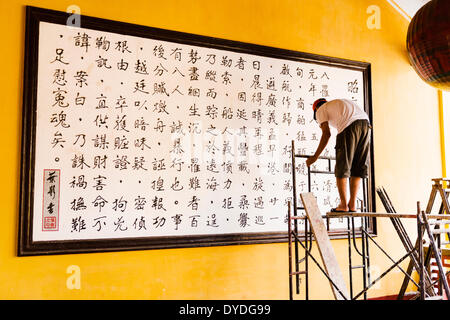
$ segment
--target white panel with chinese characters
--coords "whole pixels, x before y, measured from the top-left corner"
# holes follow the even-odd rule
[[[39,59],[37,105],[36,149],[34,197],[43,201],[35,201],[33,211],[33,241],[201,235],[287,231],[287,200],[292,199],[291,140],[296,140],[296,153],[313,154],[320,138],[320,129],[312,117],[311,103],[319,97],[352,99],[364,108],[363,75],[360,71],[176,43],[41,22],[39,33]],[[312,175],[311,191],[318,195],[319,206],[324,213],[336,204],[338,198],[333,175]],[[297,172],[298,193],[307,191],[307,170],[303,159],[298,159]],[[334,156],[334,134],[323,155]],[[333,218],[331,228],[342,228],[342,222]],[[324,169],[329,163],[318,160],[317,169]]]

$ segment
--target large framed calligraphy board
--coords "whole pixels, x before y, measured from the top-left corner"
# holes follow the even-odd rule
[[[154,28],[79,15],[80,26],[67,24],[71,14],[27,6],[25,49],[20,215],[18,255],[33,255],[283,242],[287,240],[287,203],[292,197],[292,170],[296,171],[298,192],[307,191],[306,168],[304,161],[291,168],[291,141],[295,140],[298,154],[313,154],[320,138],[320,129],[312,118],[311,104],[319,97],[351,99],[363,106],[371,118],[370,64],[366,63]],[[333,176],[313,176],[310,187],[318,196],[320,206],[325,211],[336,203],[337,193]],[[374,208],[373,155],[372,149],[368,207]],[[334,237],[342,236],[343,221],[332,219],[329,233]],[[325,152],[325,156],[334,156],[334,135]],[[323,165],[318,161],[316,169]]]

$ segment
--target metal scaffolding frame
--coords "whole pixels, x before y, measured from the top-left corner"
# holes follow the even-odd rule
[[[310,157],[306,155],[295,154],[295,144],[292,139],[291,146],[292,178],[293,184],[293,192],[292,203],[288,201],[288,230],[289,238],[288,242],[289,250],[289,280],[290,300],[293,299],[292,277],[295,276],[296,290],[296,294],[300,294],[300,275],[304,275],[305,279],[305,298],[309,301],[309,279],[308,275],[309,267],[309,259],[311,259],[328,279],[333,286],[339,291],[337,287],[331,280],[325,271],[311,253],[313,241],[313,235],[306,216],[299,216],[297,211],[306,209],[297,204],[296,163],[296,158],[306,158]],[[345,231],[348,242],[348,251],[349,255],[348,268],[350,283],[350,298],[353,298],[353,269],[362,269],[364,288],[370,281],[370,257],[368,240],[370,235],[367,231],[370,223],[368,217],[361,217],[361,227],[356,231],[355,224],[355,217],[347,217],[347,228]],[[319,159],[328,161],[328,170],[312,170],[308,166],[307,187],[309,192],[311,192],[311,174],[330,174],[334,175],[334,171],[331,167],[331,162],[336,158],[320,156]],[[367,203],[368,195],[367,180],[363,179],[363,198],[361,202],[361,211],[367,211]],[[361,259],[361,265],[353,265],[352,256],[352,246]],[[303,236],[299,235],[298,220],[304,220],[304,227]],[[327,232],[331,226],[329,222],[330,217],[326,215],[321,215],[326,221]],[[294,244],[294,258],[295,271],[292,270],[292,244]],[[304,256],[300,260],[299,246],[303,247]],[[358,248],[356,240],[359,236],[361,240],[361,248]],[[300,271],[300,264],[304,263],[304,269]],[[363,291],[364,299],[367,299],[367,293]],[[293,203],[294,211],[293,215],[291,209]]]
[[[417,214],[400,214],[396,212],[383,187],[376,190],[388,213],[381,213],[367,212],[367,180],[363,179],[363,201],[360,213],[342,213],[338,212],[330,213],[321,216],[326,222],[326,230],[329,231],[329,219],[338,217],[347,218],[347,227],[346,231],[348,247],[348,267],[350,287],[350,299],[367,298],[367,291],[391,271],[395,268],[399,269],[405,276],[400,298],[403,298],[405,283],[411,282],[416,285],[419,291],[416,296],[422,299],[437,299],[442,297],[435,294],[432,287],[437,281],[433,283],[426,268],[432,252],[435,256],[439,270],[439,282],[449,298],[449,287],[443,270],[440,252],[441,241],[437,234],[448,233],[450,229],[438,229],[445,219],[449,220],[449,215],[442,215],[448,207],[447,197],[450,189],[441,190],[437,184],[443,179],[433,179],[434,184],[426,212],[421,212],[419,202]],[[300,274],[305,276],[305,299],[309,301],[309,259],[312,260],[342,298],[347,299],[346,294],[342,292],[330,277],[311,252],[314,237],[307,217],[298,215],[298,210],[304,210],[305,208],[297,204],[296,175],[296,158],[308,158],[309,156],[295,154],[295,144],[292,140],[292,164],[293,198],[288,203],[289,296],[289,300],[293,300],[293,279],[295,275],[296,289],[296,294],[300,294]],[[370,220],[376,217],[389,217],[407,253],[396,261],[379,245],[368,231]],[[372,282],[370,278],[370,266],[369,239],[393,264]],[[414,247],[400,220],[402,218],[415,218],[420,232]],[[353,269],[362,268],[363,278],[363,290],[357,294],[353,295]],[[311,174],[335,174],[331,168],[331,161],[336,159],[330,157],[318,157],[328,161],[328,170],[311,170],[308,166],[308,192],[311,192]],[[443,203],[438,215],[430,215],[432,204],[438,192],[443,196]],[[422,239],[425,231],[428,232],[431,249],[424,256]],[[362,259],[362,264],[354,266],[352,262],[352,250],[353,248]],[[399,266],[406,258],[410,258],[410,265],[407,272]],[[418,284],[411,276],[412,267],[416,268],[420,279]],[[299,234],[298,220],[304,220],[303,236]],[[361,225],[356,232],[354,218],[361,218]],[[303,257],[299,259],[299,245],[303,248]],[[359,249],[356,240],[360,236],[361,249]],[[429,224],[428,218],[436,219]],[[304,268],[300,271],[300,264],[304,264]],[[294,247],[294,259],[292,255],[292,247]],[[430,225],[434,225],[435,229],[431,230]],[[295,271],[292,270],[295,264]]]

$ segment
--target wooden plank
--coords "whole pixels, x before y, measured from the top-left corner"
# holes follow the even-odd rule
[[[444,233],[450,233],[450,229],[446,228],[440,228],[432,230],[432,232],[434,235]]]
[[[437,183],[441,181],[450,181],[450,178],[435,178],[431,179],[431,180]]]
[[[310,225],[317,243],[325,271],[329,277],[337,287],[336,288],[330,283],[335,299],[340,300],[349,299],[348,291],[342,274],[338,264],[336,256],[332,247],[330,239],[316,200],[313,193],[302,193],[301,196]],[[340,294],[344,294],[344,297]]]
[[[431,225],[445,225],[450,223],[449,221],[445,220],[439,220],[433,219],[429,219],[428,222]]]
[[[393,218],[391,217],[398,218],[411,218],[415,219],[417,218],[417,214],[402,213],[388,213],[366,212],[328,212],[327,211],[326,216],[331,218],[334,217],[380,217]],[[432,219],[441,219],[450,220],[450,215],[446,215],[426,214],[427,218]]]

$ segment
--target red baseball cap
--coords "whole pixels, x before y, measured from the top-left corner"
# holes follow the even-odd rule
[[[322,104],[327,102],[328,101],[324,98],[319,98],[321,99],[317,99],[313,104],[313,111],[316,111],[318,107],[318,106],[322,105]]]

